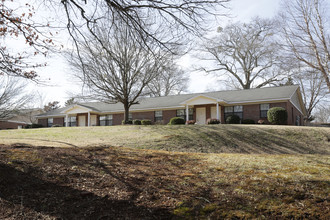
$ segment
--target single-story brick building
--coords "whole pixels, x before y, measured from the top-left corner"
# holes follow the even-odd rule
[[[205,124],[208,118],[214,118],[219,119],[221,123],[225,123],[225,118],[229,115],[237,115],[242,119],[253,119],[256,123],[261,119],[267,123],[267,110],[273,107],[282,107],[286,109],[288,113],[287,125],[303,125],[303,119],[306,114],[306,110],[303,103],[299,86],[293,85],[294,86],[271,87],[245,90],[225,91],[191,94],[187,94],[161,97],[141,98],[139,104],[133,105],[130,109],[130,119],[149,119],[154,123],[167,124],[171,118],[177,116],[182,117],[187,120],[195,120],[197,124]],[[120,125],[124,117],[124,109],[122,103],[108,104],[100,102],[90,102],[77,104],[54,110],[37,116],[39,123],[46,127],[50,127],[56,124],[63,126],[99,126]]]
[[[26,125],[30,125],[33,123],[37,123],[37,118],[36,120],[35,116],[40,114],[44,112],[42,109],[23,109],[16,112],[13,112],[5,118],[1,119],[0,120],[0,130],[5,129],[16,129],[25,127]]]

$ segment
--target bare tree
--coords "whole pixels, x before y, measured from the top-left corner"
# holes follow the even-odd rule
[[[208,69],[206,68],[201,68],[208,73],[212,73],[220,76],[225,74],[230,79],[226,80],[233,86],[237,88],[243,89],[258,88],[284,80],[283,77],[277,67],[279,58],[278,51],[278,46],[274,38],[275,30],[275,24],[272,20],[261,19],[257,17],[253,19],[250,23],[241,23],[239,22],[230,24],[223,29],[221,28],[218,29],[219,35],[211,40],[206,42],[204,51],[207,55],[201,59],[215,62],[216,67]]]
[[[287,51],[293,54],[298,61],[303,63],[321,74],[330,92],[330,27],[327,19],[329,18],[329,2],[322,0],[295,0],[291,1],[284,1],[283,12],[279,15],[282,19],[281,24],[283,35],[286,41],[286,47]]]
[[[329,104],[324,104],[326,105],[318,105],[316,109],[315,116],[317,122],[326,123],[330,123],[330,108]]]
[[[59,101],[52,101],[54,102],[49,102],[48,104],[44,106],[43,110],[46,112],[54,110],[60,108]]]
[[[145,40],[139,42],[148,48],[151,44],[155,43],[162,47],[175,52],[178,45],[187,45],[190,41],[188,36],[189,34],[202,36],[203,31],[207,30],[206,24],[207,16],[212,15],[220,15],[219,11],[225,7],[229,0],[170,0],[122,0],[120,1],[106,0],[80,1],[76,0],[62,0],[61,2],[65,10],[67,17],[67,26],[70,34],[73,40],[91,40],[85,38],[86,32],[93,36],[94,41],[103,42],[96,32],[98,26],[106,21],[111,29],[121,29],[117,25],[117,21],[123,22],[130,27],[130,32],[138,33],[139,37]],[[152,26],[152,28],[145,29],[146,26]],[[75,43],[78,50],[79,44]]]
[[[133,105],[138,103],[138,97],[147,95],[145,91],[146,86],[156,77],[162,64],[162,57],[166,55],[161,51],[152,50],[153,52],[142,47],[140,41],[129,30],[124,23],[121,31],[115,31],[105,25],[102,29],[100,28],[96,31],[102,43],[84,41],[80,42],[83,49],[71,55],[68,59],[68,61],[77,74],[76,74],[87,87],[90,93],[94,99],[110,103],[120,102],[124,105],[125,113],[125,122],[128,122],[129,112],[129,108]]]
[[[299,68],[299,73],[294,74],[295,80],[300,86],[303,100],[305,106],[307,111],[306,119],[304,120],[310,121],[314,120],[315,117],[312,115],[315,108],[322,100],[326,95],[327,93],[327,88],[324,82],[324,78],[317,72],[314,69],[308,68],[303,69]]]
[[[174,60],[170,59],[168,61],[164,63],[164,65],[160,68],[158,76],[154,79],[147,85],[147,89],[150,90],[150,95],[153,96],[165,96],[179,94],[187,90],[188,85],[189,81],[189,76],[186,75],[184,71],[177,66],[173,61]]]
[[[24,78],[36,80],[37,74],[34,68],[46,65],[45,63],[32,62],[31,59],[39,55],[46,56],[48,53],[49,49],[54,48],[54,42],[52,39],[52,34],[47,24],[36,23],[33,19],[35,15],[35,7],[27,2],[22,8],[18,5],[24,2],[15,2],[8,0],[2,0],[0,3],[0,36],[2,40],[0,44],[0,75],[6,75],[23,77]],[[22,46],[14,48],[10,48],[8,41],[15,39],[19,41],[22,45],[26,45],[26,47]]]
[[[24,90],[25,88],[25,84],[21,82],[18,82],[18,80],[14,78],[6,76],[0,76],[0,118],[5,118],[17,113],[28,104],[29,104],[32,99],[32,97],[30,94],[26,94]]]
[[[71,97],[73,98],[69,98],[65,103],[65,106],[74,105],[72,104],[77,104],[78,102],[79,101],[75,100],[75,97]]]

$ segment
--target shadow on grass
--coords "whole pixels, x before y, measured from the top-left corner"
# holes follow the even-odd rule
[[[61,175],[55,176],[53,179],[51,173],[46,174],[38,168],[20,160],[15,162],[19,164],[15,168],[0,161],[0,218],[27,219],[35,218],[36,213],[40,213],[42,219],[49,216],[61,219],[156,219],[166,219],[172,216],[167,210],[159,208],[152,208],[141,205],[137,205],[134,201],[141,191],[131,183],[123,178],[115,175],[109,171],[107,172],[127,187],[132,196],[127,199],[112,199],[109,195],[99,196],[88,190],[82,190],[84,187],[78,184],[74,188],[70,183],[70,177],[64,181],[57,181],[62,180]],[[78,157],[74,159],[81,164],[85,164],[89,162]],[[102,171],[102,164],[95,165],[91,159],[90,166],[99,166]],[[82,173],[78,178],[89,178]],[[93,181],[97,182],[99,180],[94,177]],[[54,163],[53,166],[60,166]]]
[[[311,136],[304,136],[304,133],[294,133],[294,130],[280,130],[265,128],[261,126],[255,127],[226,125],[214,126],[210,125],[204,126],[194,125],[183,128],[178,126],[157,128],[160,133],[168,134],[169,130],[173,135],[168,136],[163,141],[155,143],[147,143],[146,145],[152,148],[154,147],[160,149],[174,151],[192,152],[213,153],[227,153],[278,154],[328,154],[330,153],[327,147],[330,143],[316,142],[318,143],[324,143],[320,146],[315,146],[314,142],[309,143],[309,138],[315,138]],[[321,134],[325,136],[327,134]]]
[[[21,138],[18,140],[22,141],[24,140],[41,141],[47,143],[62,144],[67,145],[69,147],[79,147],[75,145],[67,142],[59,141],[54,141],[45,139],[29,138]],[[10,144],[16,146],[21,145],[23,146],[28,145],[24,143],[16,142],[18,143]],[[19,138],[6,138],[9,139],[16,140]]]
[[[49,218],[62,219],[230,219],[257,218],[262,214],[268,219],[299,218],[325,219],[328,202],[327,190],[330,186],[328,181],[319,180],[315,181],[305,181],[304,179],[290,180],[269,177],[261,171],[262,177],[257,172],[241,174],[236,171],[226,172],[211,169],[197,158],[183,154],[153,153],[145,151],[124,150],[119,148],[105,147],[99,147],[79,149],[73,148],[44,148],[40,147],[26,148],[18,148],[0,146],[0,219],[45,219]],[[306,207],[299,206],[300,202],[304,203]]]

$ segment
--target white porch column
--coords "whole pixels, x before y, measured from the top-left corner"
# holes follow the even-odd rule
[[[189,119],[189,107],[190,106],[186,105],[186,123]]]
[[[88,112],[88,128],[90,125],[90,112]]]
[[[216,105],[216,109],[217,119],[220,120],[219,113],[219,104],[217,101]]]
[[[68,127],[68,114],[66,114],[66,120],[65,127]]]

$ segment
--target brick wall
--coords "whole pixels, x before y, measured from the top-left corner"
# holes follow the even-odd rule
[[[124,114],[122,113],[118,114],[113,114],[113,125],[121,125],[122,124],[122,120],[124,120]]]
[[[43,119],[38,119],[38,122],[37,123],[42,125],[43,127],[47,127],[47,118]]]
[[[255,121],[255,123],[257,123],[259,119],[263,119],[265,118],[260,118],[260,105],[258,104],[255,104],[251,105],[244,105],[243,108],[243,119],[251,119]]]
[[[135,119],[144,120],[142,119],[151,120],[153,122],[154,122],[155,112],[153,111],[150,111],[146,112],[132,112],[132,116],[133,120]]]
[[[301,113],[288,101],[289,102],[272,103],[268,103],[270,104],[270,108],[275,107],[282,107],[287,110],[288,114],[288,118],[287,123],[289,125],[295,125],[295,122],[296,116],[300,116],[301,120],[300,123],[302,126],[303,120]],[[269,123],[267,119],[268,118],[260,118],[260,104],[253,104],[251,105],[243,105],[243,119],[252,119],[257,123],[259,119],[260,119],[264,120],[267,125]],[[224,114],[224,106],[221,106],[221,123],[225,123]]]
[[[22,126],[23,129],[26,124],[24,123],[9,122],[7,121],[0,121],[0,130],[3,129],[16,129],[19,127],[17,126]]]
[[[220,119],[221,121],[221,124],[225,124],[225,120],[224,115],[225,107],[224,106],[220,106],[221,110],[220,114],[221,113]]]
[[[164,124],[168,124],[171,118],[176,117],[176,112],[178,111],[174,110],[164,110],[163,113],[163,122]]]
[[[56,125],[65,126],[64,123],[64,117],[62,118],[53,118],[53,125]]]
[[[303,115],[301,114],[295,106],[290,103],[292,102],[287,102],[288,119],[288,125],[296,125],[296,117],[298,116],[300,117],[299,124],[300,125],[304,125]]]

